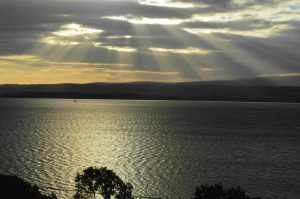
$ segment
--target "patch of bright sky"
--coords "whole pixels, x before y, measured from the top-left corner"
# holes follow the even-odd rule
[[[137,17],[129,15],[124,15],[126,16],[106,16],[101,18],[104,18],[111,19],[115,20],[126,21],[133,24],[146,24],[151,25],[155,24],[164,25],[177,25],[186,21],[189,21],[189,19],[185,20],[181,19],[167,18],[155,18]]]
[[[122,38],[126,39],[129,39],[134,37],[130,35],[115,35],[111,36],[108,36],[104,38],[111,39],[124,39]]]
[[[79,43],[80,42],[70,41],[58,39],[57,37],[52,37],[48,36],[50,37],[44,37],[40,39],[40,42],[52,45],[58,45],[65,46],[74,45],[78,45]]]
[[[191,3],[179,2],[181,1],[176,2],[167,0],[138,0],[138,3],[144,5],[156,6],[163,7],[180,8],[192,8],[196,6],[195,4]]]
[[[71,37],[83,35],[96,34],[103,32],[103,30],[96,29],[82,26],[83,25],[73,23],[71,24],[67,24],[62,26],[60,30],[56,32],[53,32],[54,35],[66,37]]]
[[[97,35],[103,32],[103,30],[88,27],[78,24],[73,23],[69,24],[66,24],[60,27],[60,29],[56,31],[42,37],[39,41],[43,43],[51,45],[68,46],[72,46],[77,45],[84,42],[89,42],[95,39]]]
[[[52,61],[33,55],[10,55],[8,56],[0,56],[0,64],[4,62],[14,63],[18,63],[27,65],[32,66],[38,65],[49,66],[55,66],[66,67],[64,66],[73,67],[89,67],[89,68],[109,66],[123,67],[132,66],[132,64],[118,63],[100,63],[82,62],[78,62],[58,61]]]
[[[41,60],[37,57],[33,55],[10,55],[6,56],[0,56],[0,62],[7,61],[37,61]]]
[[[98,47],[108,49],[108,50],[112,50],[122,52],[136,52],[137,50],[137,49],[130,47],[126,46],[122,47],[114,46],[96,46]]]
[[[191,47],[183,49],[179,49],[163,48],[157,48],[151,47],[153,48],[149,48],[150,51],[162,53],[166,53],[183,54],[208,54],[212,52],[213,51],[204,50],[206,49],[195,48]]]
[[[195,34],[208,34],[217,33],[232,34],[244,36],[254,37],[267,38],[273,35],[275,35],[279,32],[283,30],[285,30],[291,28],[290,26],[286,25],[277,25],[267,29],[258,29],[241,31],[233,30],[225,28],[215,29],[211,29],[205,28],[199,29],[185,28],[184,30],[190,33]]]

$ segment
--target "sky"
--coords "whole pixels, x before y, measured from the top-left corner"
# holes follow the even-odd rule
[[[300,75],[300,0],[0,0],[0,84],[41,84],[66,83],[111,82],[150,81],[170,82],[250,78],[260,76],[279,76]]]

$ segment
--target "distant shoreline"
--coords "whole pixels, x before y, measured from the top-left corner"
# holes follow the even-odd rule
[[[237,100],[214,100],[194,99],[164,99],[144,98],[77,98],[57,97],[32,97],[18,96],[10,97],[4,96],[0,96],[0,99],[60,99],[71,100],[75,99],[80,100],[118,100],[123,101],[121,100],[144,101],[174,101],[193,102],[229,102],[248,103],[291,103],[298,104],[300,103],[300,99],[299,101],[275,101],[277,100],[269,101],[257,100],[257,101]]]
[[[98,83],[76,84],[62,84],[10,85],[0,85],[0,97],[13,98],[47,98],[70,99],[107,99],[130,100],[173,100],[196,101],[223,101],[246,102],[279,102],[300,103],[300,82],[300,77],[275,77],[271,78],[260,78],[240,80],[217,81],[197,82],[168,83],[154,82],[140,82],[118,83]],[[269,82],[276,82],[281,84],[275,85]]]

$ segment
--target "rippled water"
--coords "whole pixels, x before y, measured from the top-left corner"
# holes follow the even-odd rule
[[[106,166],[114,171],[123,179],[133,184],[136,195],[185,198],[191,198],[195,186],[200,184],[222,182],[228,186],[234,186],[241,185],[253,196],[281,198],[300,198],[300,104],[264,103],[206,102],[156,101],[80,100],[76,104],[72,100],[52,99],[0,99],[0,173],[15,174],[43,187],[44,191],[49,192],[53,190],[62,198],[72,198],[74,186],[73,180],[77,172],[91,165]]]

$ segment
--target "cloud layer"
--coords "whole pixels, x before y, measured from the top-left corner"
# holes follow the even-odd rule
[[[267,75],[300,74],[300,4],[298,0],[141,0],[88,0],[84,1],[74,0],[1,0],[0,5],[0,83],[40,83],[43,78],[43,83],[52,82],[129,81],[187,81],[221,79],[231,79]],[[32,78],[33,74],[40,78]]]

